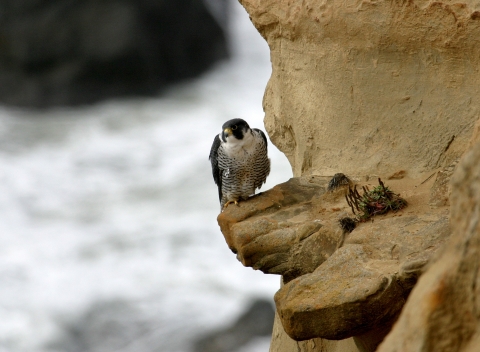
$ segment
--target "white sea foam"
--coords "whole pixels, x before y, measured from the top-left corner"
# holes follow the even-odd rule
[[[218,195],[212,179],[208,155],[213,138],[227,119],[244,118],[253,127],[263,128],[262,96],[270,73],[268,46],[253,27],[245,11],[233,0],[232,9],[233,57],[196,81],[176,87],[161,98],[109,102],[81,109],[60,109],[38,113],[7,108],[0,109],[0,283],[0,352],[45,351],[47,343],[59,337],[66,321],[74,321],[96,302],[119,299],[147,304],[160,324],[155,332],[165,340],[165,352],[187,349],[185,331],[197,332],[225,324],[235,316],[251,296],[272,296],[278,287],[279,279],[243,267],[228,249],[216,223]],[[263,191],[292,177],[286,158],[269,143],[272,171]],[[141,341],[137,341],[135,349],[141,352]]]

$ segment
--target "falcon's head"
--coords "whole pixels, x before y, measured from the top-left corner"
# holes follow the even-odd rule
[[[250,131],[250,127],[246,121],[242,119],[233,119],[224,123],[222,127],[222,132],[221,137],[223,142],[227,142],[227,137],[232,136],[238,140],[242,140],[247,132]]]

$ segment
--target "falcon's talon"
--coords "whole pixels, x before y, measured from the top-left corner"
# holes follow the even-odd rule
[[[231,200],[227,202],[226,202],[224,206],[223,205],[223,209],[226,209],[228,205],[233,203],[237,206],[239,206],[239,202],[236,200]]]

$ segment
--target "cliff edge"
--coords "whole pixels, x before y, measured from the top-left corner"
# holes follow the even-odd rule
[[[473,1],[340,1],[240,0],[258,30],[268,43],[271,51],[272,73],[264,95],[265,126],[273,143],[287,155],[296,177],[219,214],[218,221],[228,245],[242,263],[269,274],[282,275],[282,285],[275,296],[277,313],[270,351],[385,351],[471,351],[479,349],[480,317],[477,299],[480,260],[478,255],[479,173],[480,158],[479,131],[480,104],[476,98],[480,92],[480,5]],[[375,187],[379,177],[408,202],[408,208],[359,223],[351,233],[340,226],[338,221],[355,211],[344,199],[350,187]],[[352,183],[329,191],[328,182],[339,171],[349,176]]]

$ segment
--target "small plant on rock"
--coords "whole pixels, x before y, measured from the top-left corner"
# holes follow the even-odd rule
[[[346,196],[345,196],[348,204],[351,208],[354,214],[356,215],[359,222],[364,222],[376,215],[385,214],[390,211],[394,211],[395,212],[406,207],[407,203],[405,199],[401,198],[398,194],[396,194],[383,184],[380,178],[378,179],[379,185],[370,191],[366,186],[362,186],[363,192],[361,196],[354,185],[354,189],[350,188]]]

